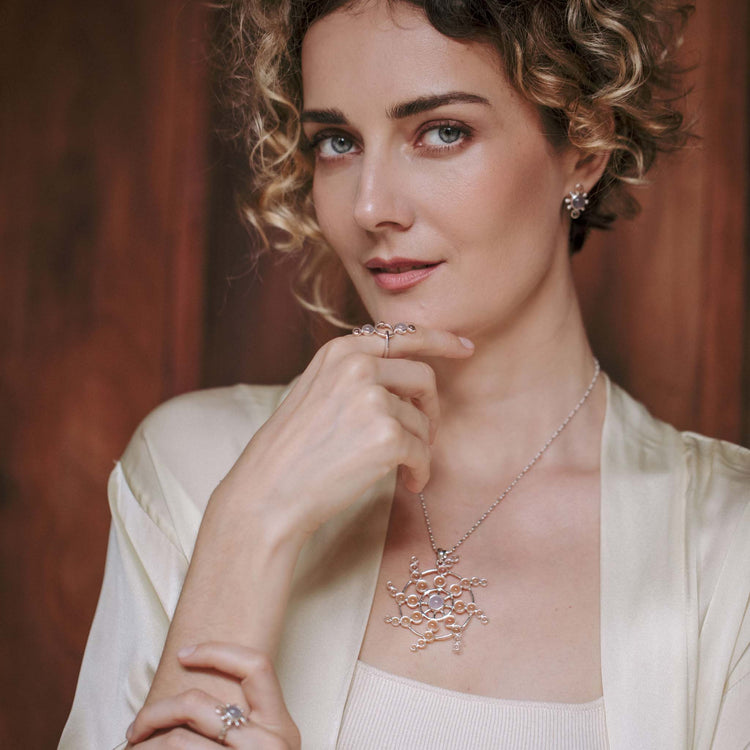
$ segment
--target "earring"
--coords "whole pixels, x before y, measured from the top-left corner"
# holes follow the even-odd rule
[[[564,201],[565,205],[569,212],[572,219],[578,219],[585,210],[589,203],[589,197],[582,184],[578,183],[572,191],[565,197]]]

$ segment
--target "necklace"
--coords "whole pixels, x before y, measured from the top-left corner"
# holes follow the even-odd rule
[[[418,495],[424,516],[428,534],[436,560],[434,568],[422,570],[416,556],[411,556],[409,581],[399,590],[390,580],[385,586],[398,607],[398,615],[385,617],[385,622],[393,626],[406,628],[418,637],[410,647],[411,652],[417,652],[436,642],[453,640],[453,654],[459,654],[462,649],[464,632],[474,618],[486,625],[489,620],[477,603],[473,590],[487,586],[487,580],[479,577],[464,577],[452,569],[461,559],[454,553],[481,525],[492,512],[539,460],[582,407],[591,394],[600,374],[600,363],[594,358],[594,375],[583,396],[538,452],[459,540],[449,549],[439,548],[436,544],[423,492]]]

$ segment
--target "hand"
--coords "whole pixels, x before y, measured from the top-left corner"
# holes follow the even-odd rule
[[[234,518],[253,514],[255,526],[280,529],[302,539],[363,494],[373,484],[399,465],[404,468],[403,479],[407,488],[418,493],[427,483],[430,472],[430,447],[440,418],[434,371],[427,363],[410,358],[433,357],[467,358],[474,350],[453,333],[420,327],[415,333],[391,337],[390,359],[383,359],[383,339],[376,336],[345,336],[333,340],[321,348],[280,407],[251,440],[242,455],[212,497],[212,503],[234,503]]]
[[[181,747],[191,750],[209,750],[223,745],[241,750],[297,750],[300,746],[299,733],[286,708],[280,686],[270,659],[261,652],[233,644],[210,642],[198,645],[189,653],[185,650],[178,655],[181,663],[189,669],[213,669],[239,681],[247,706],[241,706],[249,722],[244,726],[228,728],[223,744],[219,738],[224,725],[215,708],[224,703],[222,699],[197,689],[189,690],[178,695],[145,704],[128,731],[128,742],[146,750]],[[157,736],[152,735],[159,730],[169,730]]]

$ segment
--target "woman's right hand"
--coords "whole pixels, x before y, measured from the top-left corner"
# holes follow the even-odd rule
[[[383,359],[384,340],[376,336],[343,336],[323,346],[276,411],[250,441],[226,477],[213,492],[205,510],[185,580],[147,703],[173,697],[195,687],[221,697],[224,702],[241,701],[236,684],[220,675],[186,672],[177,663],[176,651],[187,644],[208,641],[223,641],[273,654],[278,647],[294,571],[301,546],[319,526],[356,501],[367,489],[399,465],[405,467],[404,480],[408,488],[418,492],[427,483],[430,471],[430,446],[440,414],[433,369],[419,358],[468,358],[474,350],[450,332],[418,328],[415,333],[391,337],[389,359]],[[258,591],[270,592],[259,604]]]
[[[212,497],[212,504],[230,504],[266,527],[301,541],[331,517],[352,503],[377,481],[399,465],[404,467],[403,481],[410,491],[420,492],[430,477],[430,447],[438,424],[439,410],[434,371],[420,357],[468,358],[474,349],[450,332],[418,327],[415,333],[390,337],[390,358],[383,359],[384,341],[380,336],[344,336],[328,342],[317,353],[279,408],[256,434]]]

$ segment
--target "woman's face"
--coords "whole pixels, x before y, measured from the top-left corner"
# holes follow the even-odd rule
[[[497,52],[478,42],[463,43],[444,37],[432,27],[418,8],[402,3],[389,9],[384,1],[362,3],[353,10],[338,10],[315,23],[305,36],[302,52],[305,136],[315,150],[313,197],[320,228],[347,270],[374,320],[407,321],[444,328],[477,340],[507,326],[548,298],[544,290],[563,276],[556,269],[567,263],[567,227],[561,206],[563,197],[575,185],[575,153],[554,149],[544,135],[538,110],[515,93],[501,70]]]

